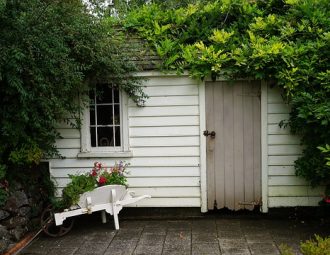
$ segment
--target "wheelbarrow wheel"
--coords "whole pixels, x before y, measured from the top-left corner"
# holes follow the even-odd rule
[[[74,219],[70,218],[65,220],[62,225],[56,227],[54,215],[54,210],[52,206],[49,206],[42,212],[41,217],[41,225],[44,233],[49,236],[54,237],[59,237],[63,236],[69,232],[72,228],[74,223]]]

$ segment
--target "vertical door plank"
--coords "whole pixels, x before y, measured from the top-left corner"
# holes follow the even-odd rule
[[[214,152],[214,145],[212,140],[211,142],[209,137],[207,137],[207,183],[208,205],[208,209],[212,210],[213,208],[215,197],[215,176],[214,159],[215,161]],[[214,126],[214,88],[213,84],[208,83],[210,84],[206,84],[206,129],[209,130],[213,130]]]
[[[244,128],[244,166],[245,194],[244,198],[245,202],[250,202],[254,201],[254,175],[253,164],[254,160],[253,156],[254,152],[253,143],[253,120],[252,116],[253,104],[251,93],[252,85],[251,83],[246,83],[243,87],[243,102]]]
[[[214,120],[215,124],[214,131],[216,132],[216,136],[214,140],[215,144],[215,177],[216,196],[217,204],[217,208],[223,208],[225,205],[225,180],[226,182],[225,175],[225,151],[224,136],[225,132],[224,123],[224,86],[223,82],[219,82],[214,85]]]
[[[233,128],[234,120],[233,116],[234,111],[233,102],[234,104],[233,95],[233,85],[232,83],[229,85],[223,86],[224,90],[224,129],[225,135],[224,140],[224,144],[225,152],[224,150],[225,166],[225,204],[227,208],[233,210],[235,207],[235,193],[234,170],[234,135]]]
[[[239,201],[244,201],[244,167],[243,162],[244,164],[243,157],[243,131],[244,133],[243,124],[243,86],[242,82],[236,82],[234,88],[234,128],[233,126],[234,132],[234,176],[235,186],[234,184],[235,190],[235,211],[243,208],[239,205]]]

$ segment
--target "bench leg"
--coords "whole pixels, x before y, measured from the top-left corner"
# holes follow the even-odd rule
[[[107,222],[106,217],[106,213],[104,209],[102,212],[101,210],[101,213],[102,223],[106,223]]]

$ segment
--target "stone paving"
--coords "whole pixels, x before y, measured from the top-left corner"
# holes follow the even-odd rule
[[[284,243],[290,245],[298,255],[298,246],[300,241],[308,239],[316,233],[325,236],[330,234],[329,224],[319,221],[301,221],[272,219],[257,217],[250,218],[213,216],[183,220],[120,220],[120,230],[114,231],[113,222],[102,224],[100,219],[83,217],[77,220],[75,226],[66,236],[58,238],[51,238],[41,235],[22,251],[20,255],[44,254],[51,255],[88,255],[96,254],[105,255],[127,255],[131,254],[138,255],[186,255],[214,255],[218,254],[225,255],[257,255],[280,254],[279,246]]]

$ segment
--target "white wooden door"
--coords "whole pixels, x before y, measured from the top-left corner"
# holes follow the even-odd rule
[[[260,103],[260,82],[238,81],[233,82],[206,82],[206,126],[207,130],[203,132],[207,137],[207,179],[208,201],[208,209],[221,208],[225,207],[232,210],[247,209],[253,209],[253,203],[260,203],[261,193],[261,135],[260,128],[261,124]]]

